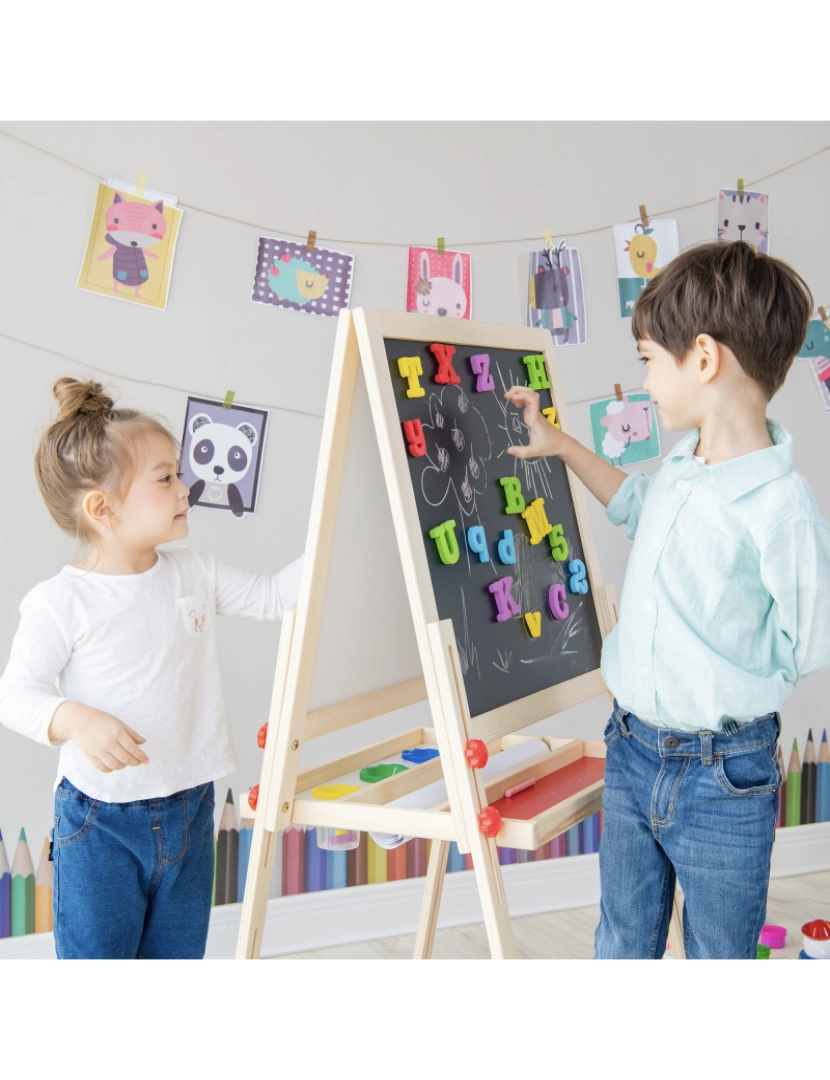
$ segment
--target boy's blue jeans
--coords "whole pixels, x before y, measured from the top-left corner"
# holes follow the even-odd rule
[[[214,865],[214,786],[212,782],[162,798],[112,804],[89,798],[63,777],[55,796],[53,908],[56,951],[59,959],[101,958],[118,959],[203,958],[211,909]]]
[[[730,723],[724,731],[690,732],[653,727],[620,707],[616,700],[604,736],[607,748],[603,827],[599,856],[601,887],[601,915],[595,938],[595,958],[662,958],[665,949],[676,877],[684,893],[683,923],[686,953],[689,958],[753,958],[764,919],[781,779],[776,754],[781,717],[773,712],[739,728]]]

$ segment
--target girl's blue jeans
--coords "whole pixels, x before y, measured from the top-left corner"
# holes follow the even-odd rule
[[[64,778],[56,791],[53,839],[53,921],[57,956],[61,959],[96,958],[124,959],[203,958],[211,909],[214,866],[214,786],[212,782],[165,797],[124,803],[108,803],[89,798]]]
[[[692,732],[654,727],[618,706],[617,700],[605,730],[606,757],[603,830],[600,846],[601,912],[595,939],[595,958],[662,958],[665,949],[676,879],[684,892],[683,924],[686,955],[690,958],[753,958],[764,919],[781,779],[777,759],[780,714],[771,713],[740,727],[731,722],[721,731]]]

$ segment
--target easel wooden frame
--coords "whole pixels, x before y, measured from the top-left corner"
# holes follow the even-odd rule
[[[526,768],[485,787],[477,771],[469,768],[463,753],[470,738],[485,740],[492,755],[523,738],[516,731],[606,691],[599,669],[474,718],[470,716],[451,620],[439,621],[388,368],[384,338],[523,350],[544,354],[558,419],[566,432],[570,427],[549,331],[491,324],[444,320],[418,315],[360,309],[340,313],[298,607],[286,613],[281,634],[237,954],[240,959],[259,957],[278,831],[291,825],[328,826],[424,837],[433,840],[415,954],[423,959],[431,955],[449,842],[455,840],[461,852],[471,852],[493,958],[516,956],[495,841],[484,836],[478,828],[478,814],[512,782],[532,774]],[[356,382],[361,365],[365,378],[424,676],[310,713],[308,708],[336,515]],[[429,700],[435,728],[416,728],[297,775],[301,743],[425,699]],[[333,803],[296,796],[407,748],[437,741],[441,756]],[[532,849],[601,809],[602,781],[529,822],[504,822],[497,844]],[[603,585],[582,489],[567,472],[602,637],[608,634],[616,621],[613,587]],[[386,804],[441,777],[443,772],[449,802],[427,809],[393,808]],[[553,752],[542,771],[549,772],[581,756],[604,756],[604,745],[568,740],[548,740]]]

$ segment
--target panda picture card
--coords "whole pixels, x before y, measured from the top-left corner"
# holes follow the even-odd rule
[[[197,397],[188,397],[182,444],[181,477],[190,490],[189,502],[191,506],[209,507],[229,511],[238,518],[255,511],[269,411],[232,403],[227,408],[222,401]]]

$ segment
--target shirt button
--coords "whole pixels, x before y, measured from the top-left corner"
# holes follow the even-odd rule
[[[685,490],[687,486],[687,482],[683,480],[679,480],[676,485],[677,490]]]
[[[644,606],[644,611],[647,613],[651,613],[652,609],[652,607],[651,603],[646,603]]]
[[[649,671],[649,670],[648,666],[644,665],[640,667],[640,673],[643,675],[647,675]]]
[[[664,746],[668,749],[672,750],[676,749],[680,744],[680,740],[673,736],[667,736],[664,741]]]

